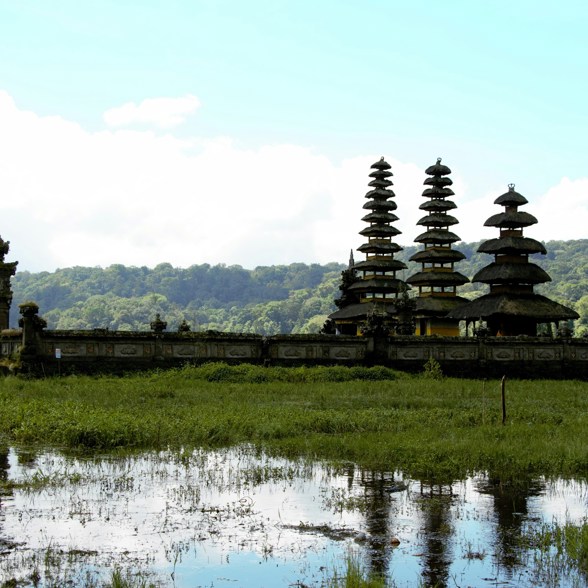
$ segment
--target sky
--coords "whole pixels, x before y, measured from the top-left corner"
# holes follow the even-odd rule
[[[579,1],[364,0],[140,0],[0,0],[0,235],[12,245],[6,261],[19,260],[19,271],[50,271],[64,267],[120,264],[153,267],[166,261],[179,268],[201,263],[254,266],[273,264],[347,262],[350,250],[362,245],[363,209],[371,165],[383,156],[393,167],[400,245],[409,246],[419,234],[424,172],[439,156],[452,170],[459,223],[454,230],[466,243],[494,237],[496,229],[482,226],[488,217],[503,210],[492,202],[513,184],[530,202],[524,209],[540,221],[525,234],[543,240],[588,238],[588,35],[588,2]]]

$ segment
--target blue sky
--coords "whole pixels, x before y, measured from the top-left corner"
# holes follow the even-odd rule
[[[370,164],[382,155],[394,166],[401,244],[409,245],[417,234],[424,169],[439,157],[452,168],[460,223],[455,230],[466,242],[495,236],[481,225],[495,211],[492,202],[512,181],[530,201],[527,208],[540,222],[527,233],[543,239],[588,238],[588,173],[586,157],[588,74],[588,3],[577,1],[344,1],[217,1],[211,0],[141,1],[0,1],[0,234],[12,242],[11,256],[32,272],[73,265],[155,265],[166,260],[181,267],[196,263],[237,263],[247,267],[271,263],[346,261],[349,249],[361,245],[362,211]]]

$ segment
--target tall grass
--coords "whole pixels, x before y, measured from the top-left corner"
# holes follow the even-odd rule
[[[335,569],[332,574],[323,585],[327,588],[385,588],[389,586],[385,578],[369,572],[362,563],[357,553],[350,552],[347,556],[345,562],[345,569],[342,571]]]
[[[534,475],[585,477],[588,473],[588,446],[585,442],[585,432],[588,428],[588,384],[577,381],[508,381],[507,386],[507,424],[501,425],[500,382],[407,376],[385,368],[266,368],[248,365],[207,364],[203,366],[120,378],[75,376],[42,380],[24,380],[10,376],[0,381],[0,437],[7,443],[50,445],[90,451],[148,449],[188,446],[225,446],[250,442],[275,454],[355,462],[364,468],[400,470],[415,477],[433,479],[459,478],[480,470],[503,476]]]

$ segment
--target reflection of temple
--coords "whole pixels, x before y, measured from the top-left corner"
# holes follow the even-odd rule
[[[390,489],[394,487],[394,479],[393,474],[381,472],[366,472],[362,471],[359,483],[364,490],[365,500],[365,514],[369,563],[371,573],[378,576],[385,577],[388,572],[392,548],[391,543],[392,536],[390,516],[391,512],[391,494]]]
[[[421,484],[421,492],[418,501],[419,507],[422,513],[424,537],[424,545],[422,579],[424,586],[433,586],[441,588],[448,585],[449,571],[452,561],[452,554],[450,550],[453,529],[450,511],[454,497],[450,487],[429,485],[428,490]]]
[[[516,565],[520,563],[519,556],[521,548],[522,525],[527,520],[528,510],[528,499],[541,494],[545,489],[545,483],[538,480],[525,479],[519,480],[504,480],[497,476],[490,475],[477,484],[477,490],[482,494],[491,495],[494,499],[494,508],[496,516],[496,531],[497,535],[495,556],[504,568],[511,571]]]
[[[9,455],[9,451],[8,447],[0,446],[0,480],[6,480],[8,475],[9,461],[8,457]]]

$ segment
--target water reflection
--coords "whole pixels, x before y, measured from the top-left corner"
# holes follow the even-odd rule
[[[388,573],[390,558],[392,533],[391,516],[391,494],[395,486],[394,474],[382,472],[359,471],[359,480],[355,480],[363,491],[365,502],[365,523],[367,547],[367,556],[369,560],[369,569],[373,574],[385,577]]]
[[[449,571],[452,560],[450,549],[453,530],[451,510],[455,497],[451,486],[437,486],[420,484],[420,493],[416,501],[423,520],[422,533],[424,537],[425,548],[423,558],[423,565],[422,578],[425,585],[443,587],[447,586]]]
[[[76,585],[84,574],[92,574],[96,582],[107,577],[114,563],[124,562],[127,567],[144,571],[169,586],[172,573],[175,586],[322,586],[336,569],[343,569],[350,550],[359,554],[370,571],[386,577],[396,586],[477,586],[492,582],[505,586],[533,586],[521,573],[527,561],[518,541],[526,526],[572,515],[577,523],[586,515],[586,485],[578,482],[514,481],[488,475],[440,486],[404,479],[400,472],[365,471],[351,465],[340,469],[305,461],[294,462],[267,457],[251,447],[217,451],[155,452],[120,459],[109,455],[88,459],[51,452],[0,451],[0,476],[14,487],[12,496],[0,504],[0,544],[11,547],[0,552],[0,584],[14,578],[26,587],[32,561],[45,561],[49,549],[59,553],[60,583]]]
[[[529,512],[528,503],[530,498],[542,496],[546,491],[546,481],[534,479],[504,479],[499,476],[490,474],[485,478],[481,478],[477,484],[477,489],[481,494],[485,494],[493,497],[496,520],[496,543],[498,548],[495,555],[498,561],[508,572],[512,573],[514,567],[521,564],[521,552],[520,548],[523,525],[529,520]]]

